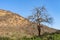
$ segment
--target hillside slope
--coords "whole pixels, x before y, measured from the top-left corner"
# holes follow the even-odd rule
[[[0,35],[3,36],[7,36],[11,37],[14,36],[19,37],[17,36],[21,37],[25,36],[29,37],[33,35],[38,35],[38,33],[37,28],[35,23],[31,24],[31,22],[23,17],[15,13],[8,11],[4,10],[0,10]],[[50,32],[48,33],[55,32],[56,32],[56,30],[48,27],[47,26],[43,26],[42,24],[41,33],[42,34],[46,32]]]

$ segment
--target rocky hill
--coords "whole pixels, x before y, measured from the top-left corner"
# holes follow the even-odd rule
[[[33,35],[38,35],[38,33],[37,29],[36,24],[31,22],[25,18],[15,13],[8,11],[0,9],[0,36],[5,36],[14,37],[12,36],[21,37],[25,36],[29,37]],[[47,26],[43,26],[42,24],[41,33],[42,34],[46,32],[51,33],[53,32],[56,32],[56,30],[48,27]],[[31,23],[32,23],[32,24],[31,25]]]

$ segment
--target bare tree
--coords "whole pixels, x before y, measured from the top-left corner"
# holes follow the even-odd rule
[[[39,26],[43,23],[49,23],[50,24],[54,21],[51,19],[54,19],[47,14],[47,9],[46,11],[45,7],[41,6],[43,7],[33,9],[33,15],[29,16],[28,17],[29,20],[33,22],[37,23],[38,35],[39,36],[41,36],[40,32],[41,34],[41,26]]]

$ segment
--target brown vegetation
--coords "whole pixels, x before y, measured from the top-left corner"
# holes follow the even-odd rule
[[[33,22],[31,22],[19,15],[9,11],[4,10],[0,10],[0,36],[6,36],[13,37],[14,36],[19,37],[17,36],[21,37],[25,36],[29,37],[33,35],[38,35],[38,30],[37,32],[36,24],[35,23],[31,24]],[[41,33],[42,34],[45,32],[49,32],[49,33],[53,32],[57,31],[56,30],[43,25],[42,24]]]

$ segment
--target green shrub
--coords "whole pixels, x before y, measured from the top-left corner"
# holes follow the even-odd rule
[[[3,36],[5,37],[0,37],[0,40],[60,40],[60,34],[55,33],[53,34],[46,34],[41,36],[43,37],[40,37],[34,36],[30,38],[27,38],[26,36],[22,38],[18,38],[14,37],[13,39],[13,37],[9,38],[11,37],[7,37]]]
[[[0,37],[0,40],[12,40],[8,37]]]

